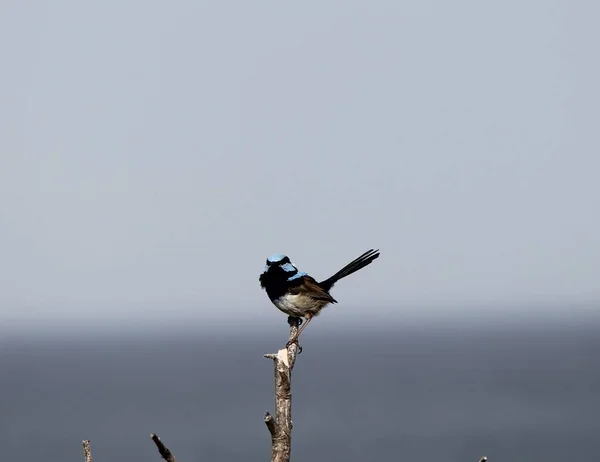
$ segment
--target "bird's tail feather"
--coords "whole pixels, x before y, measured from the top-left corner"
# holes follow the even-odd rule
[[[378,250],[371,249],[348,264],[343,268],[329,278],[319,283],[322,288],[329,291],[337,281],[361,269],[374,261],[380,255]]]

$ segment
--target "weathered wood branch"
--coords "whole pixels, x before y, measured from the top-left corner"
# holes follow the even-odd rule
[[[286,348],[282,349],[275,354],[264,354],[265,357],[274,361],[275,395],[275,415],[274,417],[267,411],[264,418],[265,423],[271,434],[272,448],[271,462],[289,462],[291,453],[291,435],[293,423],[292,424],[291,409],[292,400],[291,387],[291,375],[295,362],[298,351],[298,345],[295,343]],[[299,318],[289,317],[288,321],[290,325],[290,341],[297,334],[300,322]]]
[[[271,435],[271,445],[272,449],[271,462],[290,462],[291,450],[291,437],[293,425],[291,412],[292,408],[291,377],[297,355],[301,350],[297,343],[293,343],[289,347],[281,349],[276,353],[267,354],[263,356],[274,361],[275,403],[275,417],[266,411],[264,421]],[[176,462],[175,457],[155,433],[151,433],[150,437],[156,446],[161,457],[167,462]],[[296,335],[301,322],[300,318],[289,317],[288,322],[290,326],[289,340],[291,341]],[[92,462],[90,440],[82,440],[85,462]],[[487,462],[488,458],[484,456],[478,462]]]
[[[91,448],[89,440],[83,440],[82,443],[85,461],[86,462],[92,462]]]
[[[150,437],[157,447],[160,455],[165,461],[170,462],[177,462],[174,456],[171,452],[163,443],[157,435],[153,433],[151,433]]]

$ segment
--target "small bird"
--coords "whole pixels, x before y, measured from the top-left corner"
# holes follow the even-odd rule
[[[274,254],[267,258],[265,268],[259,279],[261,288],[265,290],[271,301],[279,310],[292,317],[303,318],[307,320],[295,336],[290,340],[286,346],[296,343],[301,333],[313,317],[317,316],[326,305],[338,302],[328,293],[336,282],[368,265],[380,256],[379,251],[371,249],[357,258],[326,280],[319,282],[305,272],[299,272],[295,265],[291,262],[288,256],[280,254]]]

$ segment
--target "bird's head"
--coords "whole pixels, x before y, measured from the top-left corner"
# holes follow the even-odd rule
[[[308,274],[303,272],[299,272],[295,265],[290,260],[288,256],[281,254],[273,254],[267,258],[263,272],[260,277],[261,287],[265,288],[265,284],[272,283],[280,283],[293,280]]]

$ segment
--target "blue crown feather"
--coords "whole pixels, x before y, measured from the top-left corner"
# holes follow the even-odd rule
[[[280,254],[274,254],[269,257],[268,256],[268,261],[272,263],[279,262],[277,261],[282,261],[285,257],[286,259],[286,255]]]

